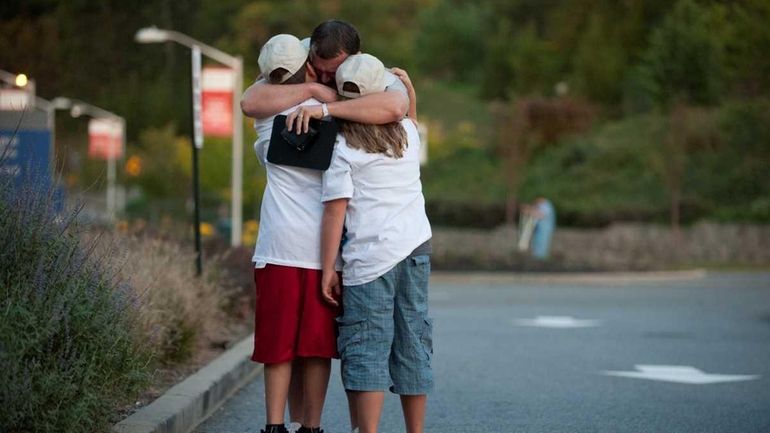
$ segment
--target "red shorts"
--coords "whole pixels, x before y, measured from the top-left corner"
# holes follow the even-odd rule
[[[265,268],[255,269],[256,296],[254,349],[251,359],[257,362],[268,364],[287,362],[297,357],[339,358],[336,344],[337,328],[335,319],[338,310],[324,302],[320,292],[322,272],[317,270],[268,264]]]

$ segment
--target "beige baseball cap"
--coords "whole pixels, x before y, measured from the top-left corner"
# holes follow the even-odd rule
[[[258,60],[258,64],[263,75],[266,79],[274,70],[281,68],[286,69],[289,73],[284,76],[282,82],[286,80],[299,71],[306,61],[308,56],[309,50],[297,37],[287,34],[280,34],[274,36],[267,41],[262,48]]]
[[[373,56],[368,54],[356,54],[348,57],[338,68],[336,72],[336,81],[339,94],[349,98],[355,98],[369,94],[384,91],[386,87],[384,75],[385,69],[383,64],[380,60]],[[361,93],[343,91],[344,84],[349,82],[355,84]]]

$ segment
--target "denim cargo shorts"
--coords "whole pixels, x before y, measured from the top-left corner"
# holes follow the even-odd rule
[[[338,349],[340,354],[342,379],[346,390],[359,391],[381,391],[387,389],[399,395],[425,395],[433,388],[433,375],[431,367],[432,348],[432,319],[428,317],[428,280],[430,272],[430,255],[420,255],[406,258],[385,274],[373,281],[360,285],[343,287],[343,315],[337,319],[339,324]]]

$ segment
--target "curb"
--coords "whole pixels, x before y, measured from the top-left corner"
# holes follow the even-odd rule
[[[253,347],[253,333],[191,376],[174,386],[150,404],[113,426],[111,433],[188,433],[215,411],[233,394],[262,371],[262,366],[250,360]]]
[[[538,273],[472,272],[456,272],[437,271],[432,273],[430,282],[457,284],[463,283],[492,284],[529,283],[560,284],[618,284],[649,283],[696,280],[707,276],[707,271],[703,269],[692,269],[694,270],[671,271],[619,272],[562,273]]]

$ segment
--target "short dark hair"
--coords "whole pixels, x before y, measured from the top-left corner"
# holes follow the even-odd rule
[[[328,20],[318,25],[314,30],[311,36],[311,50],[313,54],[318,56],[323,59],[331,59],[343,52],[349,55],[355,54],[360,51],[360,39],[358,31],[352,24],[339,20]]]
[[[267,78],[267,81],[271,84],[301,84],[305,82],[306,77],[307,65],[306,61],[301,68],[294,74],[290,77],[286,78],[286,81],[282,81],[287,74],[289,74],[288,70],[284,68],[278,68],[272,71]]]

